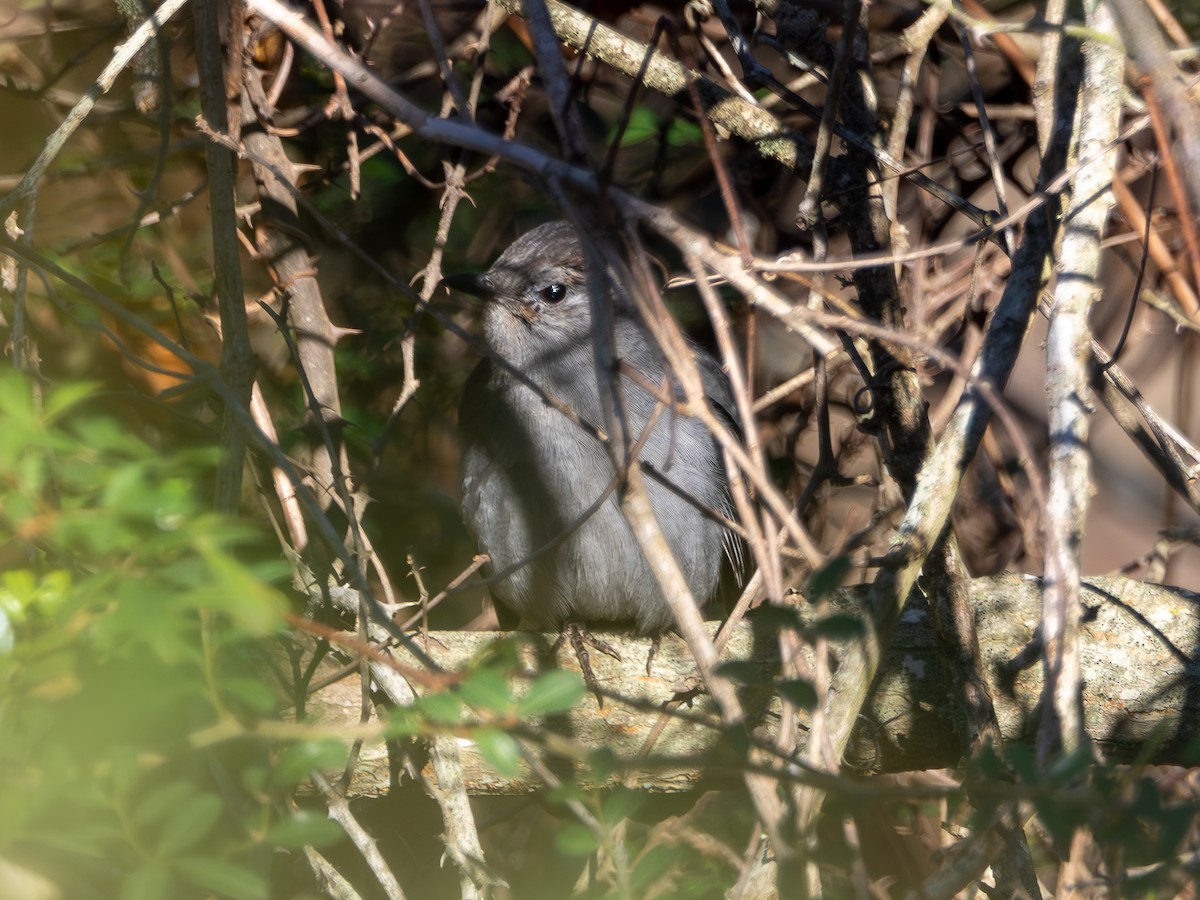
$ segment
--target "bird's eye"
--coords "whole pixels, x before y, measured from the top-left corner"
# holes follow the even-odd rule
[[[567,286],[560,283],[554,283],[544,288],[540,291],[541,297],[548,303],[556,304],[562,301],[567,296]]]

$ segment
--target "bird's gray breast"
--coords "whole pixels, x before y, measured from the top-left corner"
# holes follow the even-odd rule
[[[668,628],[673,619],[620,507],[616,470],[603,444],[497,365],[485,361],[469,381],[461,412],[464,437],[463,514],[498,573],[529,560],[492,588],[495,598],[538,627],[557,627],[570,618],[592,623],[626,621],[646,632]],[[717,509],[724,505],[724,477],[711,437],[698,421],[661,409],[652,430],[643,436],[658,402],[643,389],[623,378],[621,396],[630,443],[642,442],[640,458],[677,485],[680,494]],[[723,530],[666,486],[647,480],[655,515],[699,602],[711,600],[719,576]],[[594,426],[602,426],[599,390],[589,341],[527,369],[526,374]],[[633,362],[648,381],[658,384],[664,370],[645,349],[618,332],[617,354]]]

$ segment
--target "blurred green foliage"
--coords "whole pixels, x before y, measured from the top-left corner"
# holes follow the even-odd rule
[[[250,668],[256,646],[279,627],[286,600],[271,584],[286,573],[279,562],[253,562],[254,529],[210,513],[193,485],[213,460],[210,450],[162,453],[96,410],[93,386],[69,383],[47,391],[38,402],[27,380],[9,372],[0,381],[0,526],[2,652],[0,662],[0,858],[50,878],[66,896],[174,897],[206,891],[233,897],[266,897],[265,850],[277,835],[295,841],[283,822],[268,837],[273,805],[264,791],[266,755],[236,742],[202,746],[193,737],[223,722],[251,723],[258,716],[274,716],[275,698]],[[0,895],[11,895],[13,886],[0,884]]]

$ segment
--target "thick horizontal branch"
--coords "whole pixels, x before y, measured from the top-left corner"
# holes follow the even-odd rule
[[[1200,647],[1200,594],[1115,577],[1085,581],[1081,648],[1087,733],[1103,751],[1121,760],[1150,749],[1150,760],[1181,763],[1186,745],[1200,735],[1200,719],[1194,714],[1200,695],[1200,677],[1192,663]],[[847,752],[846,765],[864,771],[889,772],[955,765],[961,757],[955,724],[958,691],[950,681],[950,667],[942,659],[924,605],[911,602],[899,623],[876,685]],[[591,696],[568,715],[543,727],[585,751],[606,748],[624,762],[632,763],[661,714],[657,709],[679,689],[693,683],[694,667],[679,637],[666,636],[647,675],[648,639],[605,634],[624,659],[620,662],[593,651],[590,660],[602,688],[611,693],[602,710]],[[986,670],[1004,740],[1013,743],[1033,739],[1042,676],[1038,653],[1025,653],[1040,619],[1040,580],[1011,574],[976,580],[970,584]],[[711,698],[698,695],[663,731],[636,781],[646,790],[685,791],[698,783],[721,738]],[[308,700],[309,715],[332,729],[359,734],[360,692],[355,676],[323,689]],[[725,658],[751,661],[764,678],[770,678],[777,662],[775,637],[762,617],[742,624],[726,649]],[[497,635],[471,632],[436,632],[429,635],[428,654],[448,670],[464,670]],[[539,786],[531,774],[508,779],[495,774],[465,738],[463,744],[467,790],[479,794],[517,793]],[[350,792],[357,797],[387,793],[392,776],[386,748],[381,743],[365,746]],[[553,667],[579,670],[570,647],[550,653],[556,637],[530,633],[520,655],[530,673]],[[746,706],[757,710],[758,729],[769,733],[777,715],[768,690],[745,688]],[[858,608],[866,591],[852,588],[840,594],[838,606],[848,613]],[[1023,657],[1033,662],[1023,669],[1012,664]]]

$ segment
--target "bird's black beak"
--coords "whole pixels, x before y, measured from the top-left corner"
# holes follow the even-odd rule
[[[495,285],[486,273],[461,273],[447,276],[442,279],[441,284],[449,289],[477,297],[486,298],[495,295]]]

